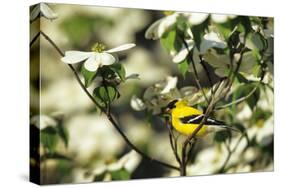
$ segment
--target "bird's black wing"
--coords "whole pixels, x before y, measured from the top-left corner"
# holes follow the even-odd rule
[[[180,118],[180,121],[185,124],[200,124],[204,117],[204,114],[199,114],[197,115],[193,115],[187,116]],[[205,121],[204,125],[227,125],[224,122],[210,118],[209,118]]]
[[[182,123],[185,124],[200,124],[203,119],[205,115],[203,114],[199,114],[197,115],[192,115],[179,118]],[[222,121],[217,120],[210,118],[209,118],[205,121],[204,125],[209,126],[218,126],[223,128],[227,128],[232,130],[237,131],[239,132],[240,131],[235,128],[231,126],[226,125],[226,123]]]

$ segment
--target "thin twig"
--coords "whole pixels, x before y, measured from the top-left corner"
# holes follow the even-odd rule
[[[169,131],[169,139],[172,150],[175,157],[180,166],[181,166],[182,161],[181,160],[178,154],[177,144],[177,140],[174,135],[173,132],[173,131],[170,125],[169,126],[169,122],[167,119],[166,123]]]
[[[209,72],[204,60],[203,60],[201,55],[199,56],[200,60],[200,64],[202,65],[203,69],[205,72],[207,76],[209,84],[211,88],[211,94],[214,95],[213,87],[211,86],[213,86],[213,82],[211,78],[210,72]]]
[[[51,38],[42,31],[39,32],[44,36],[44,37],[56,50],[61,56],[64,56],[65,54],[55,43],[52,39],[51,41]]]
[[[189,163],[191,159],[191,155],[193,152],[193,150],[195,146],[196,142],[196,138],[194,138],[194,142],[191,142],[190,147],[190,148],[187,155],[186,162],[185,162],[187,166],[188,164]]]
[[[215,99],[216,93],[220,87],[222,82],[225,80],[223,78],[217,85],[214,90],[214,95],[213,95],[205,113],[203,118],[200,123],[192,133],[190,136],[188,136],[183,145],[182,150],[182,164],[180,167],[180,172],[182,176],[186,175],[186,167],[187,163],[186,160],[187,146],[192,140],[201,129],[204,125],[210,114],[213,110],[215,106],[217,100],[218,102],[219,98],[219,96],[216,100],[216,97]]]
[[[246,132],[244,132],[239,139],[232,150],[231,150],[229,145],[226,145],[227,151],[228,149],[228,153],[227,157],[222,166],[218,171],[218,173],[220,173],[224,172],[224,170],[228,163],[231,158],[232,155],[236,150],[242,140],[242,139],[245,135]]]
[[[33,44],[37,39],[40,35],[40,33],[39,31],[31,41],[29,46],[31,47]]]
[[[106,115],[108,119],[112,124],[125,141],[130,147],[138,153],[144,158],[151,161],[159,164],[165,167],[177,170],[179,170],[179,167],[174,166],[155,159],[149,156],[145,153],[136,147],[128,138],[121,129],[118,124],[110,113],[107,113],[106,109],[103,108],[92,96],[84,85],[80,78],[78,73],[75,69],[71,64],[68,64],[69,68],[71,69],[74,74],[76,79],[83,90],[95,105]],[[44,33],[45,32],[40,31],[40,32],[44,37],[56,50],[61,56],[64,56],[64,52],[57,46],[53,40],[51,40],[49,36]]]
[[[198,73],[196,68],[195,63],[192,57],[190,57],[191,63],[193,68],[195,83],[196,81],[197,86],[201,92],[202,92],[203,96],[208,104],[210,103],[209,99],[208,99],[204,90],[203,87],[202,87],[200,82]],[[184,39],[182,37],[182,41],[185,47],[188,51],[188,54],[190,54],[189,46],[188,45]]]
[[[236,100],[224,105],[222,105],[216,108],[215,110],[218,110],[226,108],[235,104],[238,104],[246,100],[254,94],[257,89],[258,89],[259,85],[262,85],[263,83],[264,76],[265,74],[265,70],[262,69],[262,74],[260,78],[259,82],[256,86],[252,91],[248,93],[249,94]],[[239,68],[236,70],[238,73]]]
[[[249,94],[236,100],[224,105],[219,106],[214,110],[219,110],[224,109],[235,104],[238,104],[246,100],[254,94],[258,87],[257,85]]]

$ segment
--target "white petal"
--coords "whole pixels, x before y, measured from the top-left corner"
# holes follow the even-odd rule
[[[210,32],[210,33],[204,35],[204,38],[200,45],[200,53],[205,54],[208,49],[216,47],[214,48],[220,48],[222,49],[227,47],[226,42],[225,42],[219,38],[218,34],[214,32]]]
[[[236,15],[228,15],[229,18],[232,19],[236,18],[238,16]]]
[[[117,162],[109,164],[107,167],[107,170],[110,171],[116,171],[122,169],[124,164],[123,165],[123,161],[117,161]]]
[[[65,62],[63,63],[72,64],[81,62],[90,57],[93,53],[91,52],[74,51],[73,51],[67,51],[66,50],[65,55],[61,60],[61,61]]]
[[[121,45],[115,48],[105,51],[105,52],[110,53],[118,52],[127,50],[132,48],[136,46],[136,45],[132,43],[128,43],[128,44]]]
[[[116,60],[114,56],[108,53],[102,52],[104,53],[98,53],[100,54],[96,55],[96,59],[99,60],[101,65],[110,65],[116,62]]]
[[[35,5],[35,6],[32,10],[30,14],[30,20],[31,22],[35,20],[40,14],[40,4],[39,4]]]
[[[135,96],[132,96],[130,103],[131,107],[135,110],[137,111],[141,111],[145,109],[146,107],[143,101],[139,98],[134,95]]]
[[[100,65],[100,61],[97,60],[100,60],[96,58],[98,57],[94,55],[90,57],[89,57],[85,63],[84,64],[85,69],[86,69],[91,72],[95,72],[99,67]]]
[[[166,84],[164,88],[160,93],[160,94],[164,94],[169,93],[172,89],[176,88],[177,83],[178,79],[179,78],[175,77],[168,76],[166,79]]]
[[[56,120],[49,116],[45,115],[35,115],[37,116],[33,116],[30,120],[30,123],[34,124],[38,129],[43,130],[45,128],[50,126],[51,127],[55,127],[57,124]]]
[[[160,37],[162,37],[164,33],[170,30],[175,24],[177,20],[177,17],[180,15],[176,13],[173,14],[164,18],[160,23],[158,28],[157,29],[157,35]]]
[[[145,38],[150,39],[156,40],[157,39],[161,38],[163,34],[167,31],[172,27],[173,27],[177,20],[177,17],[181,14],[179,13],[175,13],[173,14],[160,19],[155,22],[147,29],[145,34]]]
[[[132,74],[126,77],[126,80],[131,79],[140,79],[139,76],[140,75],[135,73],[133,74]]]
[[[180,63],[181,62],[187,57],[188,53],[188,49],[184,47],[173,57],[172,61],[175,63]]]
[[[228,17],[228,15],[216,14],[212,14],[211,17],[212,21],[216,22],[217,23],[223,23],[227,21]]]
[[[172,56],[174,56],[172,61],[175,63],[179,63],[183,61],[187,56],[189,51],[193,49],[194,45],[194,41],[190,39],[189,40],[185,40],[185,41],[188,45],[188,51],[187,49],[183,44],[183,46],[181,50],[176,54],[172,54]]]
[[[273,37],[274,37],[273,30],[271,29],[264,29],[264,34],[266,38]]]
[[[158,28],[163,19],[165,19],[166,18],[162,18],[162,19],[158,20],[151,25],[146,31],[145,34],[145,38],[147,39],[151,39],[156,40],[160,38],[160,36],[158,36]]]
[[[202,23],[203,22],[208,18],[209,14],[203,13],[191,13],[188,19],[189,23],[193,25],[197,25]]]
[[[52,20],[57,18],[58,16],[47,4],[43,3],[41,3],[40,6],[42,15],[46,18]]]
[[[180,15],[186,18],[188,18],[191,14],[192,13],[186,12],[178,12]]]
[[[124,168],[129,172],[131,173],[134,172],[134,171],[140,163],[141,162],[141,158],[140,154],[139,154],[133,150],[126,155],[128,155],[128,159],[126,163],[124,164]]]
[[[194,38],[193,35],[193,34],[190,27],[188,27],[186,31],[188,35],[192,38]]]

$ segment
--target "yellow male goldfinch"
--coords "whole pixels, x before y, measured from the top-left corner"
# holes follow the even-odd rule
[[[193,132],[199,125],[204,117],[204,114],[200,111],[192,107],[188,106],[187,101],[185,100],[180,99],[176,99],[169,103],[166,108],[166,112],[170,113],[172,121],[172,125],[178,132],[183,134],[186,135],[191,135]],[[210,118],[207,118],[207,119],[203,126],[196,135],[197,136],[201,137],[207,134],[207,133],[216,131],[218,129],[224,128],[228,128],[237,131],[237,130],[231,127],[227,126],[224,122]]]

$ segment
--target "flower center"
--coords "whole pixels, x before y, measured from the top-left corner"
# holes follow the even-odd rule
[[[171,15],[176,12],[174,11],[163,11],[163,13],[166,17],[167,16]]]
[[[104,44],[100,43],[95,43],[92,48],[92,51],[95,52],[101,53],[102,52],[106,49],[106,46]]]

